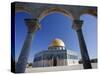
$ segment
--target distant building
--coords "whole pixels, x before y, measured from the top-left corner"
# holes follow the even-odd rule
[[[78,54],[77,53],[70,50],[66,50],[64,42],[60,39],[55,39],[48,48],[48,50],[42,51],[36,54],[35,54],[33,62],[33,67],[43,67],[58,66],[72,65],[76,65],[80,63],[77,62],[79,61],[78,56]]]

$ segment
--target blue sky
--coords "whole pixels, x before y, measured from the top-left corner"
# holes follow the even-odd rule
[[[34,37],[33,38],[33,39],[30,52],[29,61],[30,62],[32,62],[34,57],[34,54],[40,51],[47,50],[48,46],[52,41],[53,39],[58,38],[62,39],[64,42],[66,46],[66,48],[71,50],[76,51],[79,53],[80,53],[79,49],[79,45],[77,36],[75,30],[72,29],[72,19],[71,21],[70,17],[65,16],[60,13],[57,12],[55,13],[50,14],[45,17],[40,21],[41,27],[41,29],[36,32]],[[85,39],[88,50],[88,51],[90,58],[94,58],[97,57],[97,27],[96,18],[93,16],[87,14],[80,16],[80,19],[84,20],[84,23],[82,28],[84,37]],[[31,18],[33,17],[28,14],[24,12],[19,12],[21,13],[17,13],[15,18],[16,30],[15,30],[16,35],[15,42],[16,42],[15,49],[16,54],[15,52],[16,61],[18,59],[19,55],[25,39],[27,33],[27,29],[26,25],[24,21],[25,18]]]

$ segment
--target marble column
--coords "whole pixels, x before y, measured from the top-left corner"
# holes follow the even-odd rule
[[[81,55],[84,69],[88,69],[92,68],[90,60],[87,49],[84,38],[82,31],[82,27],[83,21],[81,20],[74,20],[74,24],[73,24],[72,28],[76,30],[79,42]]]
[[[19,73],[24,73],[26,68],[29,55],[31,43],[32,43],[32,39],[35,33],[40,27],[39,23],[37,19],[25,19],[26,25],[28,30],[26,38],[21,51],[20,55],[18,59],[18,61],[16,65],[16,71],[14,72]]]

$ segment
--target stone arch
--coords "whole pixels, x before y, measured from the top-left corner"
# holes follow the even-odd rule
[[[47,8],[43,8],[43,11],[40,7],[35,9],[35,7],[32,11],[32,8],[30,7],[28,7],[27,3],[26,5],[22,4],[23,5],[19,6],[21,4],[17,5],[17,7],[15,7],[15,11],[16,10],[15,12],[20,12],[22,11],[27,12],[33,16],[34,18],[34,15],[36,19],[37,18],[40,20],[44,17],[50,13],[55,12],[60,12],[66,16],[68,16],[72,18],[73,19],[71,20],[76,19],[75,21],[74,28],[76,31],[79,30],[77,34],[79,38],[80,46],[82,53],[83,56],[82,56],[84,59],[84,66],[85,69],[92,68],[90,62],[89,57],[87,51],[87,50],[84,39],[81,28],[82,26],[82,21],[78,20],[78,16],[82,15],[80,13],[80,12],[85,13],[89,13],[95,15],[97,14],[94,12],[90,12],[93,11],[94,11],[94,9],[92,10],[93,9],[87,10],[85,12],[81,12],[86,8],[83,9],[79,7],[79,10],[78,11],[76,10],[78,7],[72,8],[74,7],[70,8],[67,12],[67,9],[64,9],[67,7],[62,8],[64,7],[58,8],[60,7],[52,7],[48,8],[47,6]],[[25,72],[25,68],[27,63],[28,55],[29,50],[31,42],[32,42],[32,38],[33,34],[29,34],[28,32],[27,39],[26,38],[25,42],[22,49],[23,52],[22,53],[20,56],[20,58],[19,62],[17,66],[18,67],[16,72]],[[25,60],[24,65],[21,59],[24,58],[25,59],[24,62]],[[35,19],[28,19],[29,22],[33,21]],[[35,27],[39,27],[38,26],[37,21],[35,25],[34,23]],[[34,27],[31,23],[29,23],[32,27],[33,29]],[[21,66],[22,69],[20,70],[18,66]],[[85,60],[87,57],[88,59],[88,61]],[[37,11],[35,12],[31,12],[33,11]],[[27,44],[27,48],[25,47]],[[30,30],[32,30],[31,27]],[[68,6],[67,8],[69,8]],[[72,14],[73,12],[73,16]],[[38,15],[35,15],[36,14]],[[21,62],[21,65],[20,63]]]
[[[70,17],[73,21],[74,17],[70,12],[63,8],[57,7],[52,7],[48,9],[45,9],[39,16],[39,21],[40,21],[46,16],[52,13],[57,12],[58,12],[64,15]]]
[[[23,6],[16,6],[15,9],[15,14],[19,12],[24,12],[30,15],[32,15],[32,9],[27,7],[23,7],[25,6],[21,7]]]
[[[80,16],[86,14],[92,15],[93,16],[97,18],[97,8],[95,7],[93,8],[86,9],[81,12]]]

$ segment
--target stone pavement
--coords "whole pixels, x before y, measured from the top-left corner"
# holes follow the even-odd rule
[[[28,68],[26,69],[26,73],[30,73],[41,72],[45,72],[58,71],[62,71],[75,70],[82,70],[83,69],[83,65],[81,64],[77,65],[67,66],[63,66],[51,67],[47,67],[33,68]],[[92,68],[95,69],[97,68],[97,63],[92,63]]]

